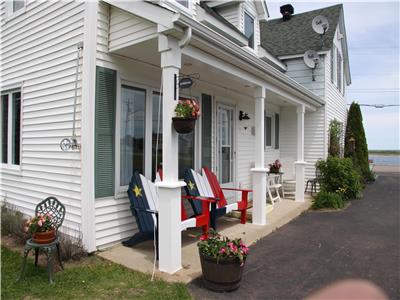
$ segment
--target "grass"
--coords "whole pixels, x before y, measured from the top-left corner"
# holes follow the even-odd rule
[[[384,155],[400,155],[400,150],[369,150],[369,154]]]
[[[178,283],[168,283],[160,280],[150,281],[150,276],[142,273],[133,271],[121,266],[101,259],[95,256],[88,257],[77,264],[73,264],[66,267],[65,271],[57,272],[54,277],[55,281],[53,285],[48,284],[46,269],[42,267],[35,268],[33,262],[32,258],[29,259],[24,279],[20,282],[15,282],[19,273],[21,264],[21,257],[20,253],[12,251],[2,246],[1,251],[1,298],[4,299],[191,299],[191,298],[184,284]]]

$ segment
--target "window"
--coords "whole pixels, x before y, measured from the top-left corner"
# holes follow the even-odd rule
[[[254,48],[254,18],[249,15],[249,14],[245,12],[244,15],[244,33],[245,35],[248,39],[248,46],[252,48]]]
[[[268,116],[266,116],[265,119],[265,146],[270,147],[272,146],[272,117]]]
[[[21,91],[11,91],[7,93],[2,93],[1,98],[1,133],[2,139],[1,148],[1,160],[3,164],[20,165],[20,144],[21,118],[20,120],[21,112]]]
[[[342,92],[342,59],[341,55],[338,50],[337,53],[337,86],[340,92],[341,90]]]
[[[13,13],[19,10],[25,6],[25,0],[13,0],[12,2],[13,8],[12,6],[12,11]]]
[[[279,149],[279,114],[275,114],[275,140],[274,138],[275,149]]]
[[[146,90],[136,88],[124,85],[122,85],[121,102],[120,133],[120,185],[124,186],[129,184],[132,174],[136,171],[144,175],[144,148],[145,144],[144,140],[145,136],[145,112]]]
[[[176,0],[176,2],[177,2],[181,5],[187,8],[188,8],[188,0]]]

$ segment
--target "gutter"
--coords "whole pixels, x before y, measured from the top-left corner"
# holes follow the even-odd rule
[[[221,38],[221,36],[214,32],[205,28],[205,26],[186,16],[178,13],[174,19],[174,24],[186,27],[192,27],[192,31],[199,36],[213,44],[218,43],[223,50],[241,59],[260,71],[265,75],[269,75],[280,82],[291,87],[295,93],[300,94],[302,98],[306,98],[305,101],[315,106],[319,107],[325,105],[325,101],[289,77],[262,60],[258,58],[254,57],[254,55],[239,47],[235,44],[228,40]]]

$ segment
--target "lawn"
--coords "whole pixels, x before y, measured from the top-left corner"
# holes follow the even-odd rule
[[[137,272],[133,271],[121,266],[101,259],[95,256],[89,257],[78,263],[67,266],[64,271],[58,272],[54,275],[55,282],[52,286],[48,284],[46,271],[44,267],[35,268],[33,262],[32,258],[28,261],[25,277],[21,282],[17,283],[16,279],[20,271],[21,257],[20,253],[12,251],[2,246],[1,249],[1,299],[8,299],[125,299],[191,299],[185,285],[176,283],[172,284],[160,280],[150,281],[150,276]]]

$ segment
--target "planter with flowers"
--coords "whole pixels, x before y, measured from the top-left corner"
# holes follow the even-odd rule
[[[270,166],[269,167],[270,173],[279,173],[280,171],[280,167],[281,169],[282,165],[279,160],[277,160],[273,163],[268,165]]]
[[[31,233],[33,242],[40,244],[45,244],[50,243],[54,241],[56,237],[56,231],[52,224],[51,220],[51,216],[48,214],[44,215],[40,214],[26,221],[25,227],[25,231]]]
[[[236,239],[231,239],[221,236],[216,233],[211,233],[208,238],[202,237],[198,243],[201,264],[203,276],[203,280],[205,287],[211,290],[221,292],[226,292],[235,290],[239,288],[246,259],[249,249],[240,238]]]
[[[176,117],[172,118],[174,128],[177,132],[181,134],[185,134],[189,133],[193,131],[195,127],[195,123],[197,119],[200,115],[199,105],[195,99],[183,99],[179,101],[175,109]]]

